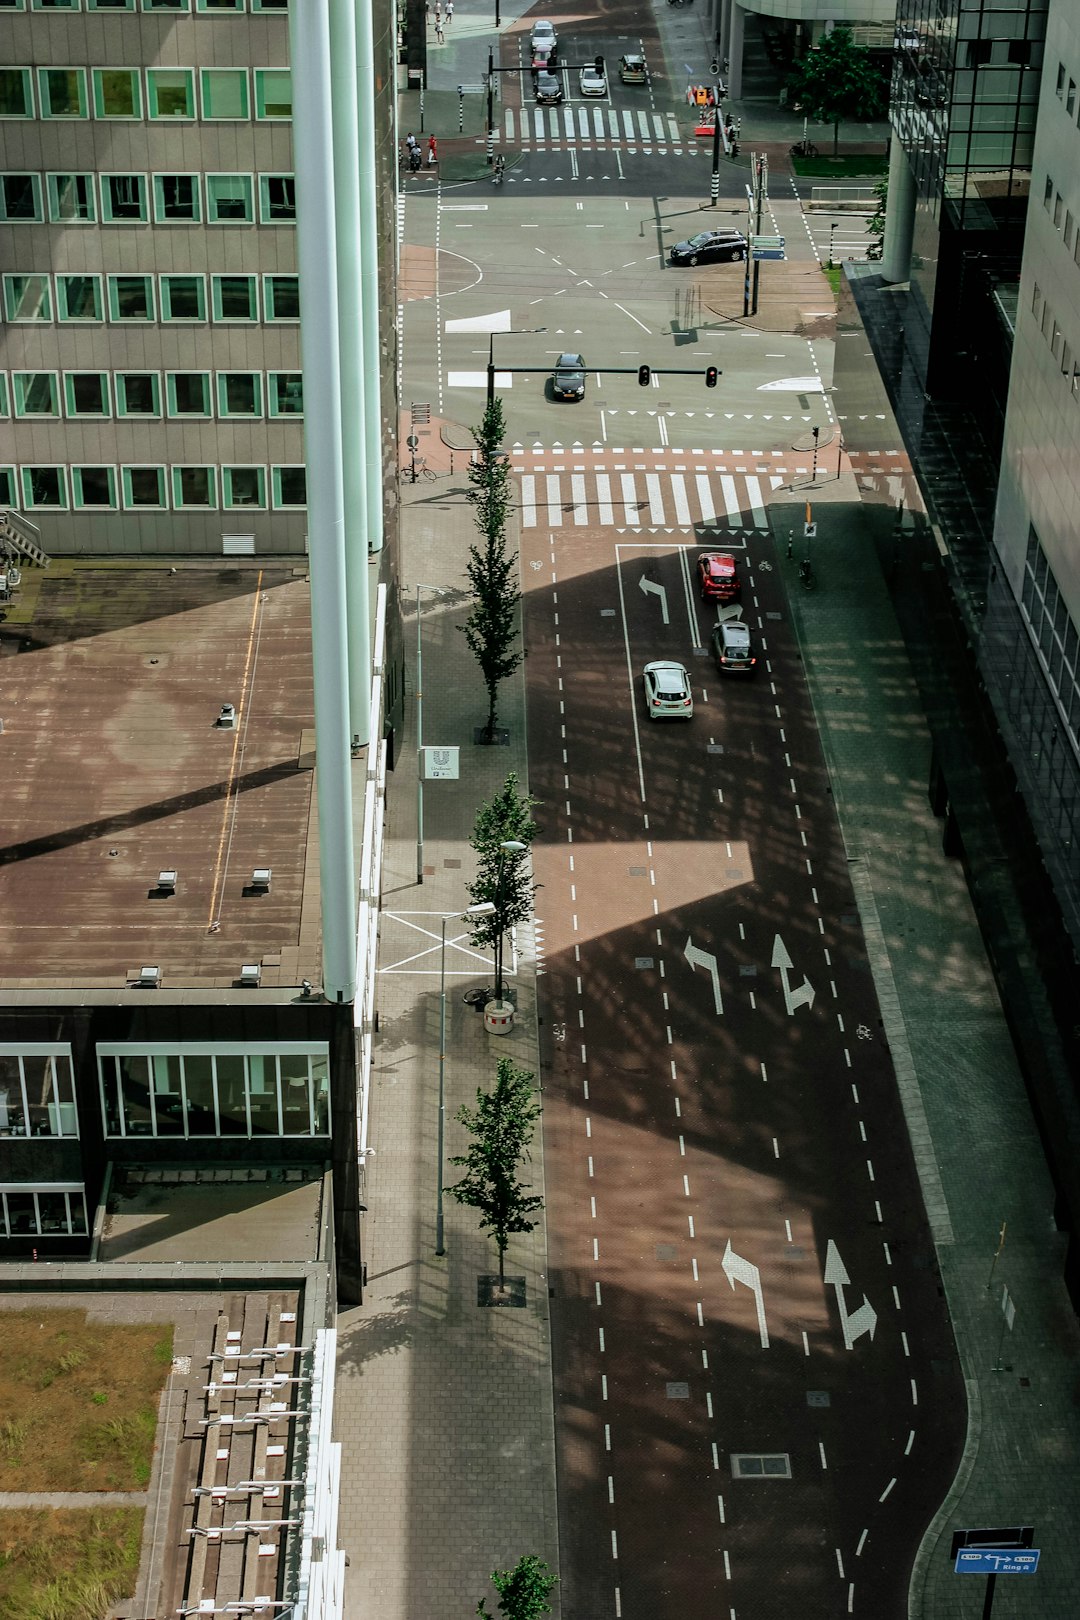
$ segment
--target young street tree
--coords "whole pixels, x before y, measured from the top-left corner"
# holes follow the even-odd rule
[[[787,81],[788,105],[799,107],[810,119],[832,124],[834,132],[834,157],[838,156],[838,130],[842,121],[873,119],[881,113],[884,103],[883,84],[869,51],[855,44],[851,28],[837,25],[830,33],[822,35],[818,42],[793,69]]]
[[[517,1181],[517,1167],[528,1156],[534,1125],[542,1109],[533,1096],[533,1073],[517,1069],[509,1057],[498,1060],[496,1084],[491,1093],[477,1092],[475,1110],[463,1104],[455,1116],[475,1137],[466,1154],[452,1158],[451,1163],[466,1168],[463,1180],[446,1189],[459,1203],[476,1208],[480,1213],[480,1228],[489,1230],[497,1245],[499,1258],[499,1291],[505,1290],[505,1253],[511,1234],[530,1232],[537,1223],[529,1217],[543,1207],[543,1198],[526,1193],[527,1184]]]
[[[463,628],[469,647],[478,662],[487,691],[489,708],[483,740],[494,743],[497,729],[497,696],[499,684],[518,668],[523,654],[512,647],[518,635],[518,611],[522,595],[514,580],[515,559],[507,554],[505,532],[511,504],[511,477],[508,460],[502,449],[505,428],[502,401],[496,398],[486,407],[482,423],[475,433],[477,456],[468,466],[469,492],[481,541],[471,546],[466,570],[475,603]]]
[[[538,1620],[541,1615],[552,1612],[547,1598],[559,1578],[550,1573],[549,1566],[534,1554],[521,1557],[513,1570],[493,1570],[490,1577],[501,1597],[497,1607],[506,1620]],[[489,1616],[485,1598],[478,1602],[476,1614]]]
[[[528,850],[501,851],[501,846],[508,841],[530,845],[539,829],[531,814],[535,801],[527,794],[519,794],[517,774],[512,772],[492,799],[482,804],[477,813],[471,843],[478,857],[477,876],[465,886],[473,904],[492,903],[496,908],[494,913],[473,920],[471,942],[475,948],[496,951],[502,936],[511,928],[531,918],[537,885],[531,879],[528,864]]]

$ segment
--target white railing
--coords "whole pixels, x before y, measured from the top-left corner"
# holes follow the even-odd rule
[[[378,586],[372,650],[373,669],[369,723],[368,769],[365,790],[359,873],[356,972],[356,994],[354,1004],[354,1027],[358,1076],[358,1154],[362,1164],[367,1148],[375,1002],[377,934],[381,886],[381,870],[385,804],[387,753],[383,732],[383,698],[385,682],[387,586]]]

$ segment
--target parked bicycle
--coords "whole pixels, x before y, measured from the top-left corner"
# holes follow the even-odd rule
[[[817,157],[818,149],[808,138],[804,138],[790,147],[790,155],[794,157]]]

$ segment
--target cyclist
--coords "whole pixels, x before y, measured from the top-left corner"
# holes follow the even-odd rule
[[[504,176],[505,166],[505,159],[502,153],[497,153],[494,160],[493,177],[493,183],[498,184],[502,182]]]

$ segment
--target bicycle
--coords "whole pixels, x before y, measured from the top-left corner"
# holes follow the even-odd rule
[[[813,571],[810,558],[806,557],[799,563],[799,580],[803,590],[812,591],[816,589],[816,577]]]
[[[790,155],[794,157],[814,157],[818,156],[818,148],[808,138],[804,138],[793,145],[790,149]]]
[[[422,457],[416,457],[410,463],[401,468],[401,474],[408,475],[410,483],[415,484],[421,476],[428,481],[436,481],[437,473],[427,465],[426,458]]]
[[[492,175],[492,181],[493,185],[500,185],[503,181],[505,169],[505,158],[500,154],[495,157]]]

